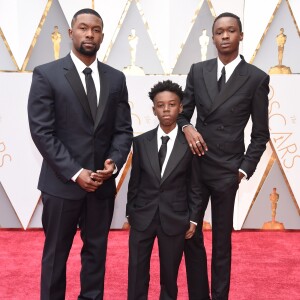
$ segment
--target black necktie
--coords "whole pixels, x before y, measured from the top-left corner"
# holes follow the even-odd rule
[[[219,92],[221,92],[225,85],[226,81],[226,77],[225,66],[223,66],[221,74],[221,76],[218,81],[218,86]]]
[[[95,86],[91,73],[92,73],[92,69],[88,67],[84,69],[83,72],[85,75],[86,88],[87,92],[87,96],[89,104],[93,119],[95,121],[97,109],[97,95]]]
[[[158,155],[160,168],[161,170],[166,156],[167,150],[167,143],[169,140],[170,139],[169,136],[162,136],[161,139],[162,139],[162,143],[158,153]]]

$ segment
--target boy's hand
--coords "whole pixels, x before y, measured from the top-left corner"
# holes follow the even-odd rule
[[[185,235],[185,239],[189,239],[193,237],[194,234],[196,229],[196,225],[190,222],[190,227],[188,231],[187,231]]]

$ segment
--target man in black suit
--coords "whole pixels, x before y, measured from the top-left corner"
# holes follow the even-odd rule
[[[153,103],[153,111],[159,121],[158,127],[135,138],[133,145],[133,154],[131,175],[128,188],[128,199],[126,212],[131,227],[130,231],[129,246],[128,300],[144,300],[148,299],[150,259],[154,241],[157,236],[158,240],[160,263],[160,281],[161,285],[160,300],[177,299],[177,275],[183,252],[185,239],[191,238],[195,231],[201,209],[199,184],[192,180],[198,172],[198,164],[193,163],[200,158],[193,157],[183,134],[178,128],[176,121],[179,113],[182,109],[181,100],[184,94],[180,86],[168,80],[157,84],[151,89],[149,96]]]
[[[65,299],[66,277],[66,264],[73,239],[79,223],[83,245],[81,252],[81,290],[78,299],[103,299],[104,280],[107,239],[113,213],[116,188],[114,178],[126,160],[132,141],[131,117],[126,84],[124,74],[96,60],[96,54],[103,39],[103,21],[99,14],[91,9],[84,9],[77,12],[73,17],[69,34],[72,41],[72,50],[70,54],[59,60],[34,68],[28,104],[29,123],[33,140],[43,157],[43,162],[38,187],[42,193],[43,209],[42,222],[46,238],[43,252],[41,282],[41,299]]]
[[[269,76],[256,67],[245,62],[243,57],[239,55],[239,44],[243,37],[241,22],[238,16],[231,13],[223,13],[216,18],[213,25],[213,40],[218,52],[218,58],[213,59],[192,65],[187,78],[182,113],[178,119],[178,124],[183,130],[192,152],[202,157],[199,161],[201,171],[198,175],[201,187],[202,199],[205,209],[211,197],[212,221],[212,275],[211,292],[213,300],[228,299],[230,280],[231,256],[231,234],[233,226],[233,216],[235,196],[240,182],[242,178],[249,179],[254,172],[269,139],[268,118],[268,110]],[[185,253],[189,293],[190,299],[195,300],[209,299],[209,292],[207,275],[206,256],[201,229],[202,222],[199,222],[195,236],[186,242]],[[244,143],[244,129],[251,116],[252,124],[251,141],[246,151]],[[197,113],[196,129],[189,123],[196,106]],[[204,209],[201,216],[203,221]]]

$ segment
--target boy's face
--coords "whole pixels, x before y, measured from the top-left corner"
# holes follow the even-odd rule
[[[235,18],[231,17],[223,17],[218,19],[215,24],[213,30],[213,42],[215,45],[219,54],[224,55],[238,54],[239,48],[239,44],[243,39],[243,33],[239,30],[238,22]]]
[[[167,133],[174,129],[176,126],[177,119],[178,115],[182,110],[182,105],[180,101],[180,98],[174,93],[169,91],[165,91],[157,94],[154,99],[153,102],[154,103],[153,110],[154,115],[156,115],[159,121],[161,127],[165,133]]]

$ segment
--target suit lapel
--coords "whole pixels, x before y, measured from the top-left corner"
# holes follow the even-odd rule
[[[94,126],[94,130],[96,129],[103,115],[105,107],[107,103],[109,94],[109,81],[107,77],[106,70],[105,70],[100,62],[98,62],[98,66],[100,81],[100,97],[97,111],[96,118]]]
[[[216,95],[211,110],[209,114],[210,114],[214,111],[226,101],[248,80],[249,76],[247,73],[247,67],[246,63],[242,58],[242,60],[238,65],[224,87],[222,91],[222,93]]]
[[[69,54],[65,59],[65,63],[64,68],[66,70],[66,74],[65,75],[72,88],[81,104],[88,117],[93,121],[92,115],[90,109],[87,98],[86,93],[83,86],[77,70]]]
[[[177,166],[186,152],[186,151],[190,151],[187,145],[187,144],[186,140],[183,134],[179,131],[178,131],[176,139],[170,156],[168,161],[162,178],[161,179],[161,184],[164,182]]]
[[[212,104],[218,93],[217,78],[217,59],[213,59],[213,60],[208,61],[204,68],[203,69],[203,76],[208,93],[210,97],[211,103],[209,104]]]
[[[158,153],[157,134],[157,128],[151,130],[147,136],[144,140],[146,152],[151,166],[156,176],[159,181],[161,180],[161,175],[158,158]]]

